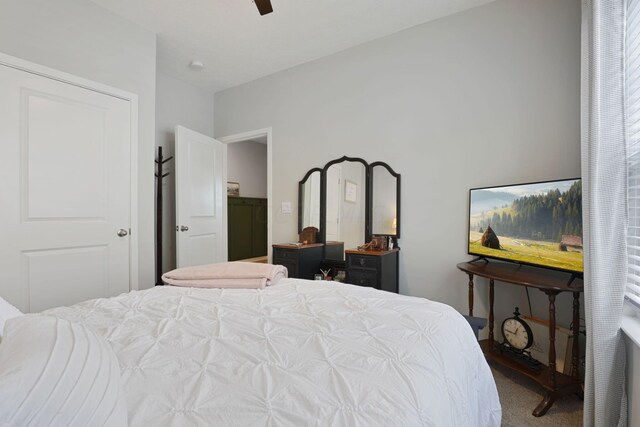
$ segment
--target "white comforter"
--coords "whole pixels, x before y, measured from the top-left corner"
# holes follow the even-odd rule
[[[275,286],[260,290],[231,290],[160,287],[50,310],[45,313],[84,323],[110,342],[119,359],[131,426],[378,426],[499,426],[501,417],[501,408],[492,374],[465,319],[449,306],[418,298],[408,297],[357,286],[291,279],[285,279]]]

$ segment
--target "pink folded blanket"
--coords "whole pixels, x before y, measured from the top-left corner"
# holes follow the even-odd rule
[[[280,265],[276,265],[260,263],[238,262],[223,263],[203,265],[179,268],[166,273],[161,277],[164,283],[176,286],[211,288],[242,288],[259,289],[271,285],[275,285],[280,279],[286,278],[288,273],[286,268]]]

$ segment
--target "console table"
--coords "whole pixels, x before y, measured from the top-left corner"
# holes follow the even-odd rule
[[[474,282],[474,275],[489,279],[489,317],[488,322],[489,338],[479,342],[485,357],[513,370],[521,373],[532,379],[545,388],[547,392],[533,412],[533,416],[542,417],[559,397],[575,393],[582,397],[583,392],[579,372],[579,342],[580,294],[583,290],[583,283],[581,279],[575,279],[566,273],[515,264],[493,261],[481,261],[460,263],[456,267],[468,275],[469,297],[469,316],[473,316]],[[506,284],[535,288],[548,295],[549,305],[549,360],[548,368],[543,367],[539,370],[534,370],[497,350],[494,338],[494,286],[496,280]],[[562,292],[573,292],[573,319],[572,332],[573,338],[571,376],[556,371],[555,333],[556,329],[556,308],[555,303],[556,295]]]

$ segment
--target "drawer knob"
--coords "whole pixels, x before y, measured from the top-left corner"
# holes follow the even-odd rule
[[[360,265],[363,266],[364,266],[365,262],[365,261],[362,257],[359,261]]]

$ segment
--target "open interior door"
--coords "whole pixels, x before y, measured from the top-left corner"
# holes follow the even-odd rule
[[[177,268],[227,261],[226,228],[226,205],[227,201],[225,179],[226,145],[212,138],[180,126],[175,127],[176,197],[176,235]]]

